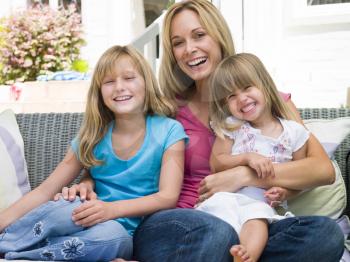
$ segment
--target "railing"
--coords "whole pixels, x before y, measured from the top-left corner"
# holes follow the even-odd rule
[[[158,60],[161,55],[159,36],[162,29],[161,27],[162,27],[163,20],[165,13],[164,13],[154,21],[151,25],[147,27],[144,33],[132,42],[132,45],[140,51],[144,56],[150,64],[153,70],[153,72],[157,73],[157,67],[158,69],[157,62]]]

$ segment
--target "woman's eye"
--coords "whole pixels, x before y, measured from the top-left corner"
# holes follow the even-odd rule
[[[203,32],[197,32],[196,35],[197,38],[200,38],[205,36],[206,34]]]
[[[180,41],[174,41],[172,44],[173,47],[176,47],[182,44],[184,42]]]
[[[127,80],[131,80],[135,78],[134,76],[126,76],[125,79]]]

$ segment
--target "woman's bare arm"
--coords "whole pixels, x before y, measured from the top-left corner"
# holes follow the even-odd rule
[[[317,139],[311,134],[307,142],[307,149],[306,158],[294,161],[283,163],[274,164],[275,178],[271,178],[259,179],[251,168],[242,166],[238,168],[229,169],[204,178],[201,184],[199,191],[200,194],[207,194],[206,197],[218,191],[235,191],[240,188],[246,186],[255,186],[265,188],[269,188],[274,186],[278,186],[298,190],[302,190],[314,187],[333,183],[335,179],[335,174],[333,166],[325,151]],[[293,103],[290,101],[286,103],[293,111],[297,113],[297,109]]]

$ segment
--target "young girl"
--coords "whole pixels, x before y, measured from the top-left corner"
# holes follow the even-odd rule
[[[0,214],[0,253],[5,253],[5,259],[22,258],[40,260],[109,261],[117,257],[130,259],[132,255],[132,234],[143,216],[159,210],[175,207],[180,191],[183,175],[184,141],[187,137],[180,123],[164,116],[171,112],[167,100],[161,97],[155,78],[150,67],[142,56],[130,46],[114,46],[107,50],[98,61],[91,81],[84,120],[78,136],[73,140],[71,146],[63,160],[43,183]],[[62,198],[58,201],[48,201],[65,186],[72,182],[84,168],[88,169],[95,182],[95,189],[98,199],[82,202],[78,199],[70,202]]]
[[[269,74],[259,59],[255,55],[243,53],[228,57],[219,64],[212,77],[210,87],[212,101],[210,107],[212,126],[217,135],[210,160],[213,171],[218,172],[226,169],[245,165],[255,170],[257,176],[263,179],[273,179],[274,175],[273,162],[284,162],[304,158],[306,154],[306,142],[309,137],[308,131],[301,125],[294,121],[285,119],[294,119],[285,106]],[[216,215],[232,225],[239,234],[241,244],[233,246],[231,250],[232,255],[240,261],[251,262],[258,260],[267,242],[268,236],[268,223],[284,218],[284,216],[278,216],[269,204],[275,205],[275,202],[283,201],[297,192],[277,187],[271,188],[264,193],[263,189],[251,187],[244,187],[236,193],[220,192],[199,205],[198,209]]]

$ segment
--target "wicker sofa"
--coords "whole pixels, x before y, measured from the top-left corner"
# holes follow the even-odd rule
[[[19,127],[24,140],[26,161],[28,166],[29,178],[32,188],[36,187],[39,184],[47,177],[60,161],[63,157],[71,140],[77,133],[83,118],[83,113],[38,113],[34,114],[17,114],[16,116]],[[350,109],[331,108],[324,109],[299,109],[303,119],[317,118],[330,119],[341,117],[350,116]],[[347,187],[347,192],[349,192],[350,162],[349,158],[350,142],[350,133],[337,150],[335,154],[340,167]],[[347,206],[350,207],[350,194],[348,194]],[[349,209],[345,213],[350,214]]]

